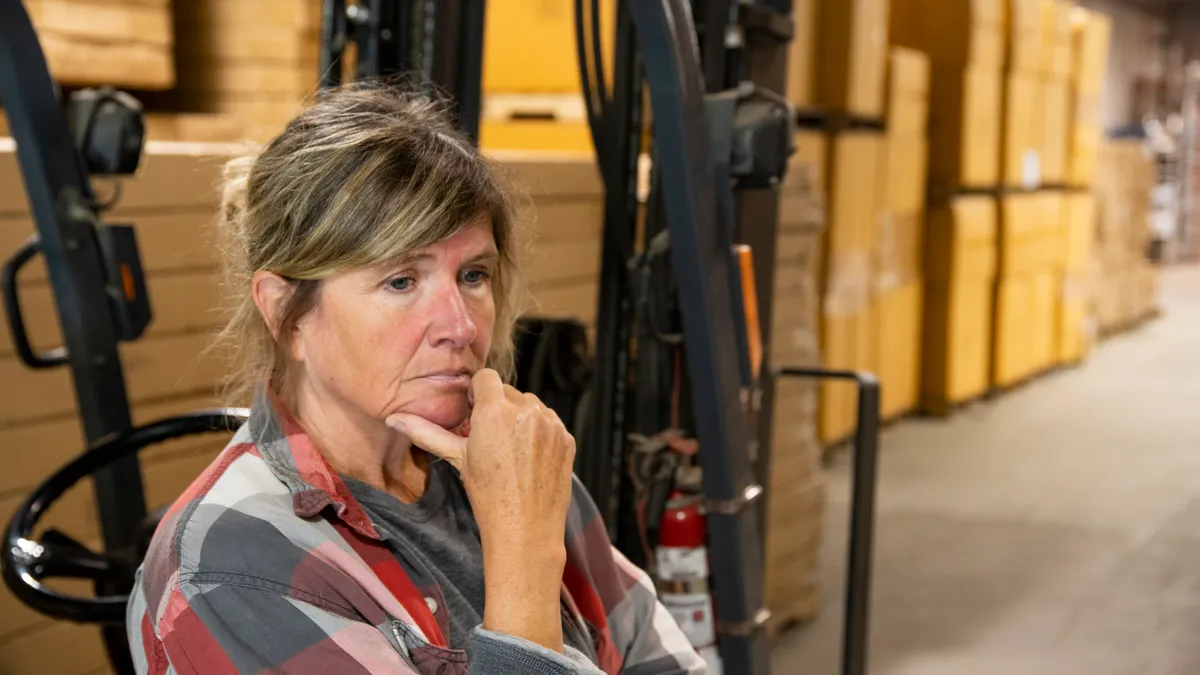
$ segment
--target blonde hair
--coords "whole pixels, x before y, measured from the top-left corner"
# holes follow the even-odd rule
[[[447,238],[485,214],[490,217],[500,260],[492,280],[497,315],[488,364],[510,380],[513,368],[513,326],[522,308],[514,195],[502,181],[501,174],[453,126],[443,103],[380,84],[359,84],[324,93],[259,152],[227,163],[220,213],[228,320],[216,343],[230,348],[235,360],[225,392],[233,400],[245,400],[261,382],[286,397],[294,386],[294,367],[283,341],[318,300],[321,280],[336,272],[376,264]],[[258,310],[251,292],[251,277],[262,269],[286,278],[293,285],[273,331]]]

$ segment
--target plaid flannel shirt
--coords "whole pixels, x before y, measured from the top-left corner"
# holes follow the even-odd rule
[[[214,461],[173,504],[159,526],[131,594],[126,625],[138,673],[390,673],[418,675],[507,672],[699,675],[707,667],[657,598],[651,580],[611,546],[595,505],[577,481],[566,529],[567,563],[563,578],[563,615],[592,636],[594,651],[588,657],[569,647],[565,656],[518,639],[475,628],[475,654],[468,665],[465,651],[448,648],[448,611],[437,584],[398,548],[389,546],[293,418],[268,393],[258,393],[249,420]]]

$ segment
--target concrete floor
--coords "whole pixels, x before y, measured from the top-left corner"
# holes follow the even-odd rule
[[[1200,267],[1165,273],[1160,297],[1165,316],[1137,330],[1101,344],[1084,366],[1042,378],[1021,389],[944,421],[920,419],[893,425],[882,437],[869,669],[870,675],[1179,675],[1200,673]],[[839,668],[848,465],[841,455],[829,466],[831,503],[823,557],[825,594],[821,617],[778,638],[773,651],[774,674],[835,675]]]

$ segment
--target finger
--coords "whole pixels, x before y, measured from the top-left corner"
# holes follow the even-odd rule
[[[406,413],[395,413],[387,418],[386,422],[389,426],[408,437],[415,445],[449,462],[461,470],[465,459],[467,444],[467,439],[422,417]]]
[[[473,405],[481,405],[493,401],[502,400],[504,384],[499,375],[493,368],[483,368],[476,372],[472,378],[469,396]]]

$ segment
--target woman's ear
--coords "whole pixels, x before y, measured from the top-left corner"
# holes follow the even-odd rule
[[[283,315],[285,304],[292,290],[291,284],[282,277],[275,273],[264,271],[258,271],[252,276],[251,283],[253,300],[276,342],[285,341],[289,351],[294,351],[295,346],[291,336],[280,336],[279,328]]]

